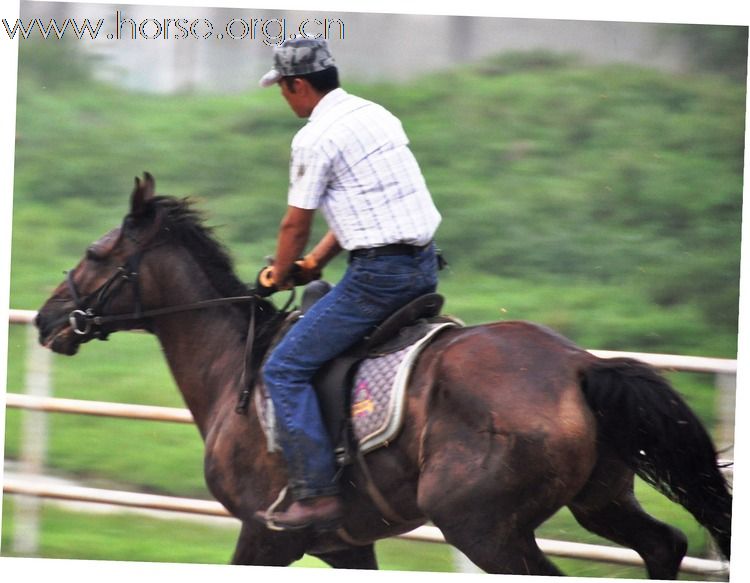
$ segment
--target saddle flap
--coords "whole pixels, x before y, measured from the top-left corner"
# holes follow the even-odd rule
[[[350,392],[346,389],[351,386],[358,364],[362,361],[362,356],[352,353],[343,355],[325,364],[316,374],[313,378],[313,385],[317,395],[321,413],[332,443],[336,447],[341,441],[349,417],[348,413],[350,406]]]

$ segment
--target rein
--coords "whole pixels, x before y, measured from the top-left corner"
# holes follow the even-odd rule
[[[141,303],[141,295],[138,283],[138,268],[146,248],[135,252],[98,288],[83,298],[74,283],[75,268],[66,272],[66,284],[76,308],[69,315],[69,322],[74,334],[106,341],[109,332],[103,329],[108,323],[137,322],[147,318],[240,303],[251,303],[249,325],[244,355],[243,381],[235,412],[244,415],[248,409],[251,392],[257,377],[258,367],[254,366],[256,315],[255,303],[263,296],[258,295],[256,289],[250,290],[250,295],[208,299],[191,303],[144,310]],[[115,291],[128,282],[133,286],[133,291],[135,307],[132,313],[106,314],[101,313],[110,301]],[[287,311],[295,299],[295,293],[293,288],[291,295],[281,312]]]
[[[108,334],[101,328],[109,323],[134,322],[152,317],[208,308],[212,307],[253,301],[259,298],[255,289],[250,290],[250,295],[218,298],[173,306],[144,310],[141,301],[140,285],[138,285],[139,267],[143,255],[154,246],[138,250],[125,260],[124,264],[116,268],[114,273],[98,288],[83,298],[77,289],[74,280],[75,268],[66,272],[66,283],[76,308],[69,316],[69,323],[76,334],[85,336],[90,335],[104,341]],[[133,313],[128,313],[105,315],[101,313],[109,302],[116,288],[127,283],[132,283],[135,307]],[[255,316],[253,308],[251,317]]]
[[[214,307],[223,305],[250,302],[258,299],[258,295],[249,295],[205,300],[197,302],[147,310],[138,309],[133,313],[106,315],[97,315],[92,308],[79,308],[70,313],[69,320],[74,333],[81,335],[87,335],[91,333],[94,326],[99,327],[112,323],[130,321],[135,322],[146,318]],[[106,339],[106,333],[100,330],[93,330],[93,335],[100,339]],[[69,276],[69,290],[73,290],[71,285],[72,281]],[[254,309],[251,314],[251,318],[254,318]]]

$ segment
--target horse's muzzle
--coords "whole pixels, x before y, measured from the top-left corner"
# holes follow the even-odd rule
[[[34,324],[37,328],[39,332],[38,340],[41,345],[52,350],[57,353],[68,355],[72,355],[77,352],[82,338],[74,334],[69,320],[68,311],[54,314],[46,313],[43,308],[38,313],[34,320]]]

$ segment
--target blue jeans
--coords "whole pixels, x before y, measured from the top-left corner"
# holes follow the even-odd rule
[[[435,291],[437,283],[437,261],[433,245],[414,255],[402,255],[353,258],[341,281],[326,295],[313,305],[306,315],[296,323],[272,352],[263,370],[264,380],[274,405],[281,448],[287,463],[291,497],[296,500],[339,493],[333,448],[323,422],[312,380],[315,373],[327,362],[357,343],[376,326],[401,307],[418,296]]]

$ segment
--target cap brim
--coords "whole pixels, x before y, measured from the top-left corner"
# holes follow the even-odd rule
[[[265,88],[271,86],[275,84],[282,78],[282,74],[276,69],[272,69],[262,76],[259,82],[260,86]]]

